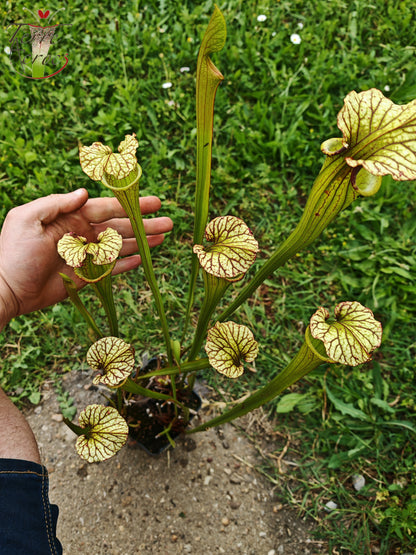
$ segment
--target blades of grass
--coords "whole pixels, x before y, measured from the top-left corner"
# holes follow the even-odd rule
[[[364,421],[371,421],[371,418],[369,416],[359,409],[357,409],[350,403],[345,403],[336,397],[326,385],[326,391],[328,398],[334,406],[341,414],[350,416],[357,419]]]

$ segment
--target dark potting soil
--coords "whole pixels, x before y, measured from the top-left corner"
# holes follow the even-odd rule
[[[158,454],[162,452],[170,446],[169,438],[163,432],[168,427],[170,422],[173,422],[170,432],[170,436],[173,440],[184,432],[189,422],[201,406],[201,399],[194,391],[186,392],[186,398],[182,390],[180,401],[190,409],[189,414],[189,419],[186,419],[182,411],[178,408],[178,413],[175,419],[175,408],[173,403],[140,397],[132,398],[129,402],[124,415],[129,425],[129,446],[136,444],[150,454]]]

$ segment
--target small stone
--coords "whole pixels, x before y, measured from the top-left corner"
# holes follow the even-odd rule
[[[133,497],[131,495],[127,495],[123,497],[122,496],[121,503],[123,507],[127,506],[131,504],[133,500]]]
[[[40,414],[42,410],[42,406],[38,405],[34,410],[34,413],[38,415],[39,414]]]
[[[63,420],[63,415],[58,413],[54,413],[56,414],[52,414],[51,419],[56,422],[62,422]]]
[[[362,475],[358,474],[354,474],[352,477],[352,481],[354,489],[358,492],[359,491],[365,486],[365,479]]]
[[[184,552],[189,553],[193,552],[192,551],[192,545],[190,544],[185,544],[183,547]]]
[[[174,534],[172,534],[171,536],[171,540],[174,544],[178,539],[178,536]]]
[[[281,504],[279,504],[273,507],[273,513],[276,513],[282,510],[283,509],[283,505]]]
[[[263,531],[259,533],[259,537],[265,538],[266,536],[267,538],[267,533]]]
[[[271,550],[269,550],[267,555],[276,555],[276,551],[273,549]]]
[[[227,517],[223,517],[221,521],[221,522],[223,526],[228,526],[230,523],[230,521]]]
[[[324,507],[327,512],[330,512],[337,509],[338,507],[338,506],[335,502],[331,501],[328,501],[325,505],[325,507]]]
[[[229,449],[230,446],[227,440],[224,440],[222,443],[223,448],[225,449]]]
[[[212,476],[209,475],[205,477],[204,482],[204,486],[208,486],[211,480],[212,480]]]
[[[277,550],[277,551],[279,554],[283,554],[284,552],[284,546],[283,544],[279,546]]]
[[[235,501],[231,501],[230,504],[230,508],[234,510],[238,509],[240,507],[240,503],[239,503]]]

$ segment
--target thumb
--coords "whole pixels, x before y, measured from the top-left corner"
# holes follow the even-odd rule
[[[32,212],[33,216],[40,220],[45,225],[46,225],[54,221],[59,215],[73,212],[79,209],[84,205],[88,198],[88,194],[87,190],[82,188],[72,192],[63,194],[54,194],[38,199],[27,205],[28,208],[31,205],[32,210],[37,212]]]

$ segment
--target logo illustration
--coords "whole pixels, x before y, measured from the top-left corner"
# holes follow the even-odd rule
[[[24,9],[32,14],[39,24],[20,22],[13,22],[8,25],[8,30],[11,30],[9,41],[9,47],[6,47],[14,70],[22,76],[31,79],[45,79],[55,76],[63,70],[68,63],[68,54],[64,51],[60,52],[60,48],[62,49],[60,42],[60,30],[72,24],[57,24],[50,25],[54,16],[63,9],[57,11],[54,15],[50,17],[50,10],[43,11],[39,9],[37,15],[25,8]]]

